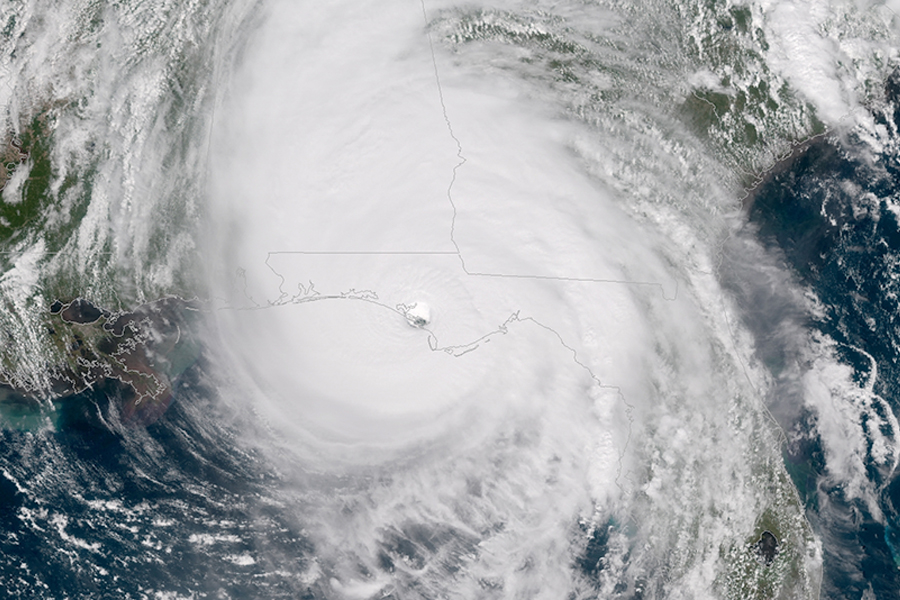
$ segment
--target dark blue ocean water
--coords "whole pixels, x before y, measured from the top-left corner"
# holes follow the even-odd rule
[[[10,598],[156,598],[158,593],[176,593],[183,597],[245,598],[302,598],[311,593],[299,578],[314,551],[297,519],[274,495],[280,487],[277,475],[258,457],[240,448],[218,412],[212,388],[205,384],[202,360],[182,377],[174,403],[162,419],[145,428],[120,426],[115,423],[121,390],[112,385],[65,400],[56,431],[28,431],[9,429],[0,431],[0,594]]]
[[[59,402],[58,425],[54,430],[0,429],[0,586],[10,598],[142,598],[165,592],[213,598],[320,598],[334,595],[303,576],[317,558],[316,548],[305,532],[302,502],[281,497],[284,481],[269,462],[235,441],[202,358],[179,379],[174,402],[160,420],[146,427],[120,425],[116,416],[123,391],[111,384]],[[843,344],[841,359],[856,370],[860,383],[870,375],[869,358],[852,347],[864,350],[879,363],[875,391],[900,412],[900,227],[889,203],[900,200],[899,157],[889,152],[874,155],[864,143],[833,138],[818,139],[755,191],[747,228],[801,283],[812,289],[826,310],[816,319],[778,295],[778,286],[742,288],[735,274],[730,287],[742,291],[746,321],[757,336],[762,360],[778,378],[797,357],[785,338],[774,344],[785,321],[818,330]],[[878,599],[897,599],[900,588],[900,478],[870,460],[869,471],[885,521],[876,519],[862,502],[845,498],[842,487],[827,476],[824,452],[815,430],[815,416],[804,408],[797,384],[785,376],[780,379],[772,409],[788,435],[784,458],[824,549],[823,599],[859,599],[870,589]],[[590,582],[601,577],[612,523],[587,533],[587,544],[573,559],[573,566]],[[386,554],[410,561],[429,553],[428,535],[413,531],[385,542]],[[621,597],[641,597],[641,583],[621,583]],[[383,569],[393,570],[388,558]]]
[[[803,315],[788,302],[765,302],[757,315],[754,328],[762,347],[779,335],[778,328],[789,320],[803,327],[815,329],[837,341],[840,360],[852,367],[861,385],[871,374],[870,355],[877,362],[878,376],[873,390],[887,401],[894,413],[900,415],[900,225],[894,207],[900,203],[900,157],[895,150],[900,113],[892,103],[874,115],[889,134],[889,142],[877,149],[850,134],[843,137],[827,136],[812,141],[804,152],[782,167],[754,192],[749,228],[821,303],[825,311],[819,317]],[[823,598],[860,598],[869,587],[878,599],[900,598],[900,478],[867,454],[867,473],[886,519],[880,523],[861,501],[847,499],[840,484],[827,476],[823,446],[815,431],[815,416],[801,406],[800,392],[783,377],[778,397],[773,399],[774,410],[789,438],[783,456],[807,508],[809,519],[824,545]],[[762,358],[777,377],[789,371],[788,362],[797,358],[787,343],[768,343],[774,350]],[[770,300],[778,296],[777,290],[763,294]],[[889,82],[888,101],[894,95]],[[863,429],[872,426],[863,418]]]
[[[216,598],[314,598],[334,595],[304,576],[318,555],[305,529],[302,501],[281,496],[285,481],[269,462],[237,442],[202,359],[180,378],[172,405],[160,420],[146,427],[120,425],[117,415],[123,391],[111,383],[59,403],[58,426],[48,430],[0,428],[0,587],[10,598],[142,598],[164,593]],[[868,475],[885,519],[877,519],[862,501],[846,498],[842,485],[828,475],[823,445],[816,432],[816,416],[803,406],[801,385],[789,375],[800,354],[782,330],[786,324],[820,331],[838,342],[840,359],[855,370],[860,385],[871,375],[870,354],[879,366],[874,390],[900,414],[900,224],[892,206],[900,204],[900,142],[875,152],[870,145],[851,136],[818,138],[771,175],[754,193],[746,232],[762,242],[772,258],[815,294],[825,311],[812,317],[773,284],[748,286],[744,272],[724,270],[723,279],[738,297],[747,324],[757,337],[760,358],[778,380],[769,405],[788,436],[783,457],[824,549],[823,599],[859,599],[869,590],[880,600],[900,597],[900,478],[868,456]],[[410,530],[386,539],[382,569],[392,572],[391,556],[414,563],[429,552],[437,531]],[[614,521],[585,532],[587,543],[572,564],[590,582],[600,578]],[[880,112],[882,125],[898,140],[900,109]],[[622,582],[621,597],[641,597],[640,584]]]

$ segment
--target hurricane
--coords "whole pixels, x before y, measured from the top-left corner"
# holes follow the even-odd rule
[[[6,110],[0,174],[0,583],[14,598],[500,598],[745,599],[894,598],[900,586],[898,370],[900,289],[900,5],[894,2],[678,0],[503,0],[461,3],[448,0],[218,0],[133,2],[17,0],[0,9],[0,101]]]

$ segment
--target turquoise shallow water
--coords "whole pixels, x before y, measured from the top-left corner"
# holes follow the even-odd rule
[[[473,598],[893,598],[899,588],[900,486],[896,477],[900,259],[896,26],[889,8],[717,2],[418,4],[316,6],[273,2],[23,2],[3,7],[2,101],[9,117],[0,234],[0,352],[4,383],[0,411],[0,587],[19,598]],[[419,435],[396,426],[421,397],[393,401],[370,456],[302,411],[309,389],[277,398],[308,364],[283,351],[334,341],[321,355],[343,359],[335,389],[383,388],[405,374],[385,357],[419,358],[407,347],[409,312],[395,313],[384,291],[359,288],[317,298],[293,247],[267,247],[245,265],[240,243],[293,228],[326,238],[339,220],[307,198],[335,198],[379,157],[355,149],[370,146],[439,176],[437,262],[386,268],[385,282],[410,278],[429,301],[428,326],[442,327],[452,309],[467,333],[497,307],[514,306],[499,321],[448,347],[462,358],[488,356],[485,368],[414,375],[441,382],[440,406],[455,407],[452,390],[463,389],[476,417],[435,410]],[[56,299],[86,298],[108,316],[168,297],[200,298],[201,345],[174,318],[116,346],[87,324],[63,345],[48,312]],[[304,308],[301,301],[365,302],[369,311],[321,312],[318,318],[239,320],[253,311]],[[383,111],[409,99],[434,108],[431,130],[365,110],[369,92]],[[384,230],[417,230],[402,211],[357,231],[348,247]],[[170,388],[144,419],[135,397],[162,373]],[[507,272],[477,271],[496,247],[523,261]],[[467,200],[497,172],[519,186]],[[359,261],[345,271],[376,279],[383,265]],[[553,329],[516,304],[517,295],[561,325]],[[361,93],[317,96],[309,81],[340,92],[346,79]],[[366,180],[361,211],[386,182]],[[550,167],[585,186],[538,177]],[[266,325],[262,340],[251,327],[226,331],[234,322]],[[354,412],[348,431],[365,431],[365,419]],[[515,140],[496,156],[490,138]],[[339,277],[343,263],[335,258],[323,271]],[[261,126],[251,137],[236,135],[247,122]],[[581,271],[583,266],[602,265],[616,276]],[[298,323],[296,345],[278,346]],[[343,404],[363,415],[365,397]],[[352,345],[390,335],[389,345]],[[324,146],[337,158],[333,165],[319,160]],[[567,201],[587,188],[592,202]],[[778,162],[799,141],[806,150]],[[91,376],[60,386],[75,371]]]

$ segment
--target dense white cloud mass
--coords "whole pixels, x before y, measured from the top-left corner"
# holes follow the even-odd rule
[[[258,378],[284,405],[294,407],[300,424],[325,419],[338,431],[348,425],[357,434],[403,442],[407,436],[377,421],[379,417],[424,419],[435,428],[435,418],[458,403],[483,407],[503,404],[559,370],[578,390],[634,369],[641,360],[643,329],[626,281],[639,281],[650,294],[674,293],[672,278],[647,247],[652,237],[611,202],[608,193],[584,173],[565,145],[572,126],[553,120],[507,86],[493,89],[464,73],[438,80],[422,13],[405,3],[354,8],[351,19],[339,8],[322,9],[315,19],[300,18],[292,6],[275,7],[274,30],[261,35],[218,118],[223,124],[212,160],[215,214],[224,220],[216,229],[228,234],[219,243],[228,257],[222,293],[228,305],[252,309],[226,312],[221,319],[240,333],[231,345],[242,349]],[[433,309],[426,331],[409,331],[399,306],[424,301]],[[583,353],[592,348],[583,368],[573,361],[572,352]],[[331,32],[322,40],[308,29]]]
[[[570,572],[582,535],[610,519],[634,519],[633,534],[616,533],[610,542],[610,586],[628,554],[641,572],[666,553],[677,573],[672,590],[719,590],[766,510],[784,520],[805,578],[789,583],[798,592],[815,588],[816,554],[774,449],[776,439],[754,388],[747,382],[713,274],[684,269],[677,261],[713,265],[715,248],[698,248],[688,230],[697,208],[658,207],[649,219],[639,218],[615,179],[592,176],[617,161],[590,139],[599,133],[565,116],[560,105],[475,59],[471,63],[450,52],[415,1],[306,7],[274,2],[217,111],[211,158],[211,257],[225,257],[212,277],[219,303],[217,322],[238,385],[305,467],[355,473],[369,468],[380,483],[360,484],[352,513],[335,512],[334,497],[313,502],[322,514],[317,536],[332,571],[331,589],[349,598],[405,587],[404,576],[364,576],[351,565],[355,560],[376,570],[385,533],[415,526],[450,529],[469,541],[449,572],[445,557],[395,567],[434,589],[468,595],[493,580],[509,593],[551,598],[578,587]],[[670,156],[686,139],[669,131],[649,159],[681,169]],[[410,328],[407,307],[420,301],[429,307],[429,323]],[[681,184],[648,176],[636,194],[652,203],[655,188]],[[726,234],[725,222],[701,225],[713,238]]]
[[[821,307],[742,226],[744,188],[797,142],[828,129],[857,129],[880,143],[890,136],[866,113],[896,56],[896,21],[889,7],[803,2],[614,2],[357,0],[131,4],[72,3],[64,9],[36,0],[6,20],[0,96],[18,136],[46,125],[53,133],[42,215],[3,247],[11,256],[0,278],[1,325],[26,350],[14,361],[24,383],[46,378],[48,334],[34,313],[67,289],[119,310],[170,293],[210,300],[209,385],[235,413],[236,446],[257,450],[281,477],[270,497],[246,500],[260,515],[272,507],[303,525],[310,558],[230,551],[224,559],[238,567],[264,565],[319,597],[744,598],[756,593],[795,598],[817,598],[823,555],[781,456],[783,435],[769,411],[788,410],[779,390],[796,389],[794,412],[807,409],[821,439],[827,476],[883,519],[866,461],[891,474],[898,463],[897,420],[873,386],[877,369],[862,383],[838,358],[833,341],[809,335],[802,318]],[[21,204],[42,153],[36,152],[14,172],[3,193],[4,207]],[[796,361],[776,376],[763,357],[766,344],[782,344]],[[763,531],[776,532],[780,546],[771,566],[756,550]],[[784,327],[766,340],[751,325],[758,312]],[[187,540],[204,548],[241,539],[195,532]],[[69,522],[63,514],[47,517],[67,544]],[[763,301],[748,309],[735,290]]]

